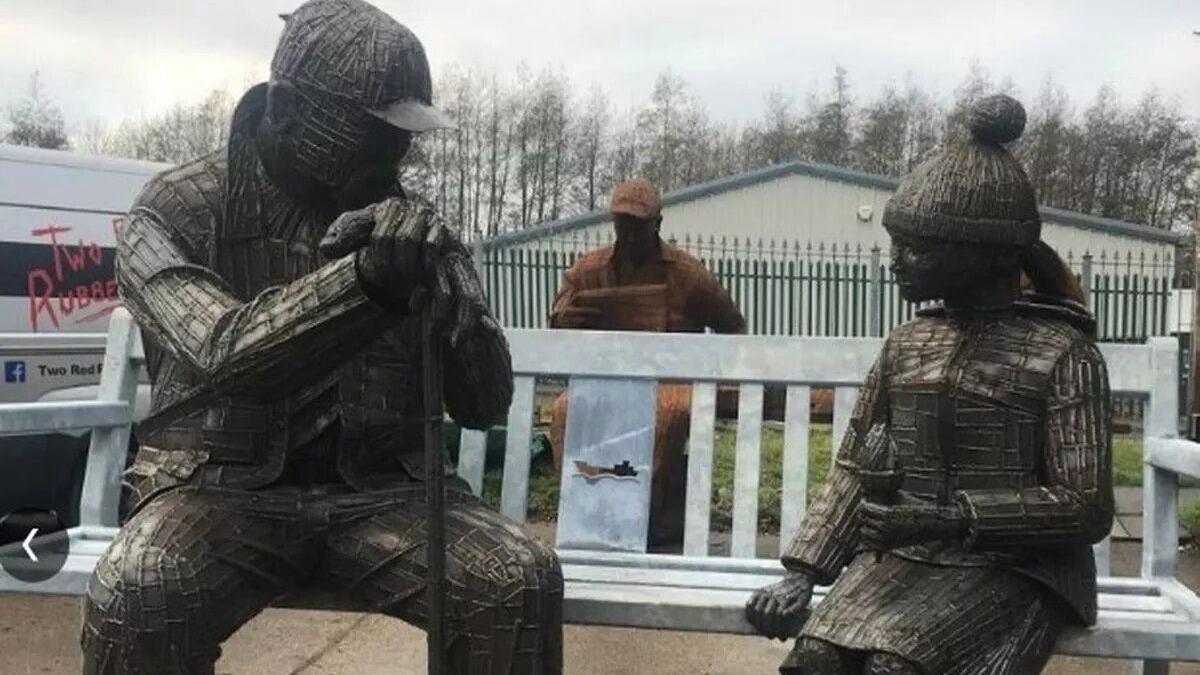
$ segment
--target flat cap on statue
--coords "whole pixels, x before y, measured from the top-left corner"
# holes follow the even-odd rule
[[[309,0],[289,15],[281,15],[286,24],[271,64],[271,78],[288,81],[301,89],[314,89],[358,103],[370,113],[401,129],[417,132],[456,126],[447,115],[432,105],[432,85],[429,66],[423,45],[411,31],[387,14],[363,0]]]
[[[904,179],[885,207],[882,223],[889,232],[945,241],[1020,245],[1030,245],[1039,239],[1041,224],[1034,191],[1023,168],[1003,145],[1021,136],[1026,120],[1025,110],[1019,102],[1006,95],[1001,94],[983,98],[973,105],[967,118],[968,136],[953,140]]]
[[[654,218],[661,214],[661,197],[657,188],[648,180],[641,178],[634,178],[621,183],[614,188],[611,199],[610,211],[614,214],[623,214],[630,215],[643,220]]]

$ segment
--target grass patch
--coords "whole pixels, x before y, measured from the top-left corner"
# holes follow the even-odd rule
[[[1142,487],[1142,442],[1139,436],[1122,435],[1113,437],[1113,468],[1114,486]],[[1180,487],[1200,487],[1200,480],[1189,476],[1180,475],[1179,480]]]
[[[778,533],[780,526],[782,483],[783,430],[778,425],[766,425],[763,430],[760,461],[759,504],[759,527],[763,532]],[[712,508],[712,525],[717,530],[730,530],[732,522],[736,445],[736,423],[719,422],[715,433]],[[559,497],[559,482],[549,461],[548,452],[536,454],[531,472],[528,517],[535,521],[555,520]],[[831,425],[814,423],[810,428],[807,495],[811,502],[825,482],[831,463]],[[1136,436],[1121,435],[1113,438],[1113,464],[1114,484],[1118,486],[1142,486],[1142,441]],[[499,470],[491,470],[484,476],[484,502],[494,508],[499,508],[501,475]],[[1181,511],[1181,517],[1192,518],[1196,528],[1192,532],[1200,535],[1200,501],[1186,505]],[[1181,476],[1181,487],[1200,487],[1200,481]],[[545,444],[545,438],[537,437],[534,443]]]
[[[1200,500],[1196,500],[1183,505],[1179,512],[1181,524],[1193,540],[1200,539]]]

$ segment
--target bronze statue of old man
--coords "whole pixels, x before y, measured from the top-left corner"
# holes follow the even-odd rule
[[[309,0],[286,18],[268,82],[249,89],[235,109],[227,147],[152,178],[137,200],[117,241],[118,282],[122,298],[143,331],[153,386],[153,428],[142,425],[140,449],[127,475],[129,519],[100,561],[88,586],[82,634],[87,674],[213,674],[222,641],[271,602],[291,590],[315,584],[331,587],[377,610],[423,627],[431,615],[425,592],[430,518],[422,482],[448,468],[424,464],[422,308],[433,307],[447,409],[464,426],[484,429],[508,408],[513,390],[507,342],[489,313],[467,250],[428,205],[402,191],[396,174],[414,133],[446,126],[447,118],[433,106],[429,67],[422,44],[408,29],[363,0]],[[446,640],[450,673],[560,673],[562,574],[553,551],[481,503],[458,478],[448,477],[444,512]]]
[[[1093,623],[1096,616],[1096,571],[1091,545],[1107,536],[1113,516],[1109,390],[1105,364],[1094,342],[1094,325],[1073,277],[1040,238],[1041,225],[1033,189],[1020,165],[1003,146],[1021,135],[1026,115],[1018,102],[1004,95],[981,99],[970,112],[968,135],[955,139],[903,181],[885,208],[882,222],[893,240],[892,269],[903,296],[910,301],[942,301],[892,332],[866,380],[828,482],[782,557],[786,578],[753,594],[746,616],[763,634],[782,639],[800,634],[780,670],[784,674],[1024,675],[1042,670],[1064,625]],[[832,585],[820,604],[807,613],[815,584]]]

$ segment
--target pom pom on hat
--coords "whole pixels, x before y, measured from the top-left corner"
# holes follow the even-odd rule
[[[1012,97],[1002,94],[997,94],[980,99],[973,105],[968,118],[968,126],[972,136],[979,142],[991,145],[1000,145],[1017,139],[1023,132],[1026,122],[1026,113],[1022,105]]]
[[[1021,165],[1003,145],[1020,137],[1025,126],[1026,114],[1020,103],[1007,95],[993,95],[981,99],[972,106],[967,119],[970,137],[958,135],[902,180],[885,207],[881,224],[890,232],[944,241],[1027,246],[1039,240],[1041,224],[1034,191]]]

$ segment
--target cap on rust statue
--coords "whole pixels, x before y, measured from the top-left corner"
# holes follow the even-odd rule
[[[153,388],[153,414],[139,431],[140,449],[127,475],[128,519],[89,582],[83,624],[85,673],[213,673],[222,641],[277,597],[308,584],[331,586],[375,609],[420,626],[426,621],[425,570],[427,513],[422,481],[448,468],[424,464],[421,317],[412,300],[418,288],[429,288],[442,342],[446,408],[461,425],[483,429],[507,409],[513,390],[507,343],[486,307],[468,252],[428,205],[403,193],[396,171],[414,133],[445,126],[448,120],[432,106],[430,76],[423,46],[406,27],[362,0],[310,0],[287,17],[268,81],[249,90],[236,107],[227,147],[152,178],[136,201],[117,240],[119,291],[144,333]],[[453,672],[560,673],[562,576],[553,552],[480,503],[459,479],[450,476],[445,517],[449,661]]]
[[[1095,565],[1091,545],[1108,535],[1113,515],[1108,384],[1104,362],[1093,341],[1093,322],[1069,287],[1054,282],[1062,277],[1059,259],[1039,241],[1040,221],[1033,191],[1021,167],[1002,145],[1020,135],[1026,118],[1020,103],[1004,95],[980,100],[969,119],[970,137],[950,144],[903,181],[885,209],[883,223],[893,240],[892,266],[903,296],[910,301],[942,301],[891,333],[861,392],[834,469],[782,558],[786,578],[753,594],[746,616],[765,636],[798,639],[780,671],[789,674],[955,674],[1022,675],[1041,671],[1063,626],[1094,623],[1096,613]],[[808,604],[815,584],[832,584],[826,599],[808,615]],[[1032,292],[1022,292],[1022,272],[1033,282]]]

